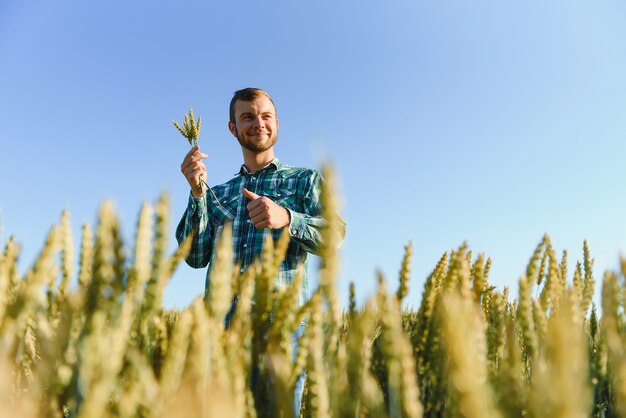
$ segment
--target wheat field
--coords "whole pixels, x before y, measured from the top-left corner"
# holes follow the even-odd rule
[[[95,229],[85,224],[79,246],[74,245],[68,212],[62,214],[59,224],[52,227],[34,264],[21,275],[18,270],[19,245],[15,237],[8,238],[0,254],[0,415],[8,417],[290,417],[294,383],[303,370],[307,374],[302,417],[553,417],[626,417],[626,370],[624,305],[626,262],[623,258],[618,272],[605,272],[598,286],[589,249],[583,242],[583,259],[570,274],[566,251],[558,258],[547,235],[542,238],[533,253],[515,291],[497,289],[489,283],[490,258],[473,252],[465,245],[443,254],[424,283],[418,310],[402,310],[402,302],[408,292],[412,251],[410,243],[406,245],[398,279],[391,281],[379,274],[377,294],[361,306],[356,306],[353,283],[347,311],[342,310],[336,287],[338,267],[336,223],[337,205],[331,171],[325,170],[328,187],[323,192],[324,215],[330,224],[324,231],[319,286],[303,306],[297,305],[301,276],[285,287],[275,286],[277,271],[288,244],[288,236],[266,241],[261,259],[242,274],[232,263],[231,230],[223,228],[209,290],[184,310],[174,311],[163,308],[164,287],[189,249],[189,240],[172,254],[167,254],[169,205],[166,194],[153,206],[144,203],[139,214],[133,244],[124,244],[112,204],[102,204]],[[229,329],[224,329],[223,320],[234,294],[240,298]],[[299,340],[297,353],[292,353],[292,334],[303,321],[308,325]],[[595,287],[601,288],[601,310],[592,305]]]

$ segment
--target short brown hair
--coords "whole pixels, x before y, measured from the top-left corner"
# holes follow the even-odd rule
[[[269,94],[265,91],[261,89],[248,87],[234,92],[233,97],[230,102],[229,113],[230,122],[235,123],[235,109],[234,111],[235,104],[237,100],[249,102],[254,100],[264,94],[271,102],[275,109],[277,109],[272,99]]]

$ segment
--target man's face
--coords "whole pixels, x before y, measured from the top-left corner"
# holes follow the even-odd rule
[[[229,129],[238,140],[242,147],[252,152],[259,153],[269,150],[275,143],[277,139],[278,129],[278,123],[274,106],[267,96],[262,95],[251,101],[236,101],[234,106],[235,114],[235,123],[229,122]]]

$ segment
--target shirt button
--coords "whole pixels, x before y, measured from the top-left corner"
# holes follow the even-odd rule
[[[248,220],[246,220],[247,223],[251,223],[250,222],[249,218]]]
[[[243,247],[246,248],[247,248],[247,244],[243,244]]]
[[[256,177],[252,177],[252,180],[255,181],[256,179]]]
[[[292,229],[291,231],[293,235],[295,235],[297,231],[295,230],[297,229]]]
[[[241,268],[240,271],[242,274],[244,272],[244,268]]]

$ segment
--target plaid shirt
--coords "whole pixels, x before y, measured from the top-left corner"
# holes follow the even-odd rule
[[[176,230],[176,237],[179,243],[196,228],[197,234],[193,241],[190,253],[185,262],[193,268],[204,268],[212,262],[218,235],[225,222],[231,221],[233,226],[234,262],[238,262],[242,273],[261,252],[265,234],[271,233],[276,241],[283,229],[256,229],[249,218],[246,206],[250,201],[241,192],[244,187],[258,195],[267,197],[290,212],[290,222],[288,226],[291,239],[286,256],[279,269],[278,284],[289,284],[295,275],[298,263],[305,263],[303,286],[300,295],[300,304],[306,300],[308,293],[308,282],[306,272],[307,251],[316,255],[321,242],[320,229],[326,223],[320,215],[321,176],[313,170],[289,166],[276,159],[255,173],[251,173],[243,164],[238,174],[228,182],[211,188],[223,206],[216,205],[213,197],[209,192],[199,199],[190,195],[188,205]],[[205,286],[210,282],[208,268]]]

